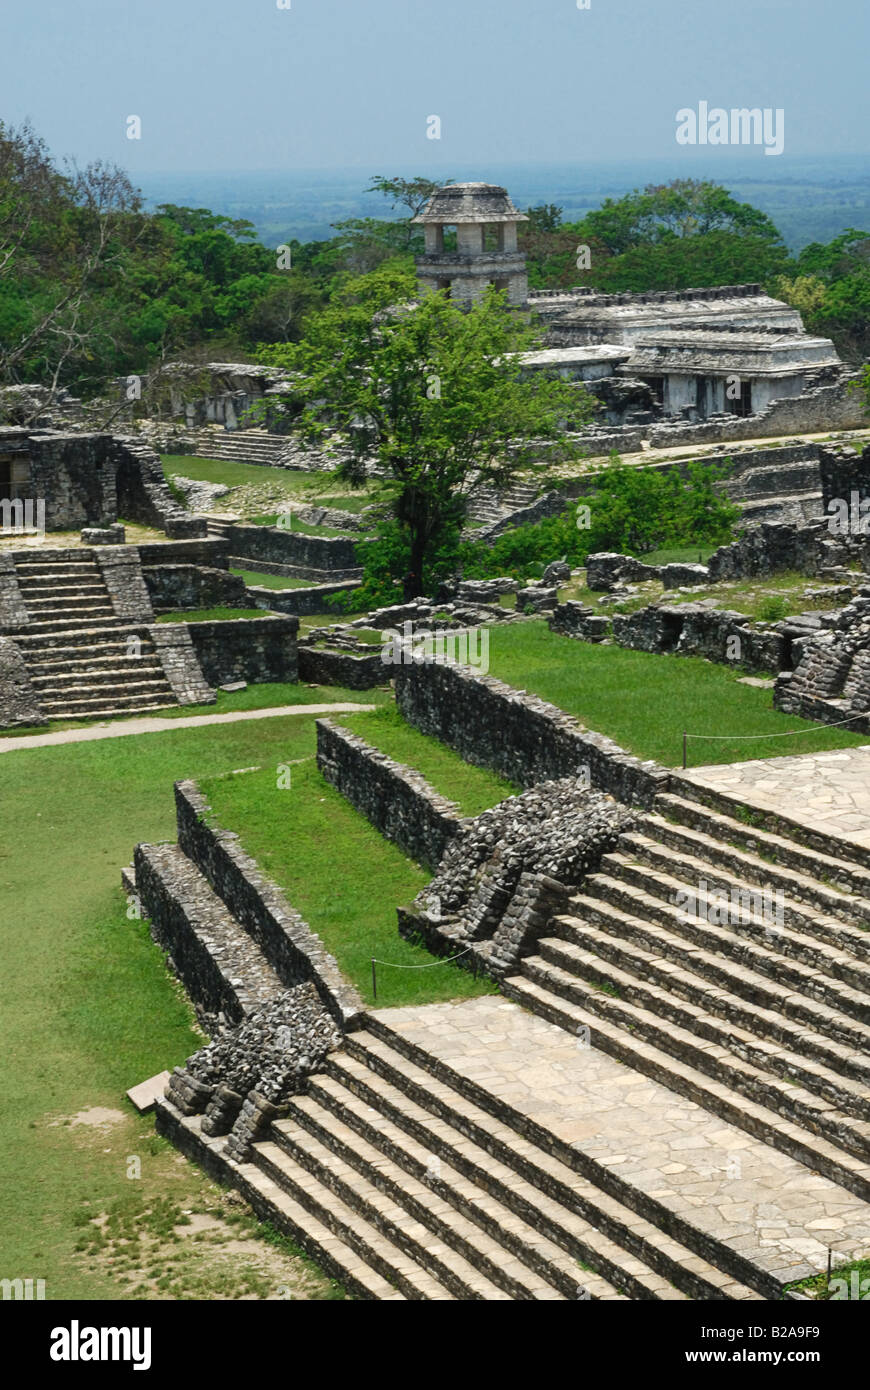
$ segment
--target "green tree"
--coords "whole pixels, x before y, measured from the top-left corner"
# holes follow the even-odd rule
[[[566,420],[577,426],[591,419],[594,404],[584,389],[536,374],[524,376],[519,354],[536,346],[536,332],[493,291],[465,312],[440,294],[427,295],[417,307],[406,303],[417,293],[413,275],[386,267],[345,288],[333,303],[309,320],[304,343],[272,350],[269,360],[300,373],[309,404],[300,417],[299,428],[328,445],[334,430],[347,452],[340,457],[339,470],[351,482],[362,483],[372,462],[386,471],[392,482],[393,510],[409,594],[424,593],[433,556],[454,554],[470,488],[483,482],[502,487],[535,457],[541,440],[563,438]]]

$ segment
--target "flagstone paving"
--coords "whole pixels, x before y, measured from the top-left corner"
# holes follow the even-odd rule
[[[829,1245],[839,1261],[865,1255],[870,1245],[870,1204],[601,1051],[578,1038],[500,997],[485,997],[461,1002],[377,1011],[375,1015],[392,1029],[553,1136],[593,1160],[676,1215],[738,1251],[786,1283],[825,1268]]]
[[[745,804],[785,816],[812,830],[819,830],[865,848],[870,847],[870,745],[843,750],[694,768],[680,774],[685,780],[738,799]]]

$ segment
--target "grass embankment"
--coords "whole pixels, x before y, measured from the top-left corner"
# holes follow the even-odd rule
[[[431,955],[398,937],[395,907],[410,902],[431,878],[429,873],[406,858],[392,843],[386,841],[341,795],[321,779],[312,755],[307,761],[291,766],[291,788],[279,788],[276,763],[257,756],[261,769],[228,777],[206,779],[201,785],[212,806],[216,824],[238,833],[243,847],[282,888],[289,900],[326,944],[367,1002],[372,1004],[371,957],[400,966],[426,966],[423,970],[378,968],[378,1007],[434,1002],[493,991],[493,987],[450,965],[434,964]],[[314,726],[310,724],[313,754]]]
[[[177,610],[162,614],[156,618],[156,623],[176,623],[189,622],[193,623],[211,621],[233,621],[259,619],[270,615],[266,610],[256,608],[244,609],[217,606],[198,610]]]
[[[264,587],[277,590],[288,589],[299,589],[317,587],[316,581],[295,578],[241,569],[231,569],[231,573],[243,579],[246,585]]]
[[[829,610],[842,607],[845,600],[842,585],[793,572],[783,572],[776,575],[694,586],[689,590],[665,590],[659,580],[631,582],[635,593],[614,603],[610,595],[588,589],[582,574],[560,588],[559,601],[578,600],[602,615],[633,613],[652,604],[677,605],[713,599],[721,610],[736,611],[755,621],[775,622],[798,613]],[[667,562],[643,557],[644,563],[663,563]]]
[[[518,688],[533,692],[582,720],[589,728],[606,735],[637,756],[675,767],[682,759],[682,732],[717,736],[717,741],[690,742],[690,765],[742,761],[855,746],[867,742],[867,736],[823,726],[772,709],[772,691],[739,684],[743,672],[692,657],[652,654],[611,646],[595,645],[551,633],[544,622],[536,621],[490,629],[490,675]],[[796,737],[773,737],[791,730],[803,731]]]
[[[335,716],[335,722],[355,733],[389,757],[421,773],[436,791],[458,804],[464,816],[475,816],[520,790],[495,774],[468,764],[450,749],[436,739],[423,734],[406,723],[393,704],[385,704],[370,713]]]
[[[218,499],[219,509],[234,510],[233,492],[238,489],[249,489],[257,493],[268,491],[295,504],[337,508],[345,511],[358,512],[374,501],[379,488],[370,486],[355,490],[333,471],[311,473],[268,466],[182,455],[163,454],[161,460],[168,481],[179,475],[199,481],[205,481],[223,485],[231,489],[230,493]]]
[[[187,717],[292,706],[341,703],[378,704],[389,698],[388,691],[380,688],[353,692],[341,687],[283,683],[250,684],[246,689],[234,692],[216,691],[216,701],[211,704],[181,706],[177,705],[154,711],[126,711],[112,718],[95,721],[99,726],[139,718],[182,719]],[[94,727],[94,720],[55,720],[47,726],[33,726],[0,731],[0,739],[13,739],[20,736],[35,735]]]
[[[213,1185],[154,1136],[151,1118],[139,1119],[124,1098],[126,1088],[182,1061],[202,1044],[189,1005],[168,973],[144,923],[129,919],[118,875],[138,841],[175,840],[174,779],[207,778],[228,769],[314,758],[314,720],[290,717],[6,753],[0,758],[0,921],[3,925],[3,1009],[0,1015],[0,1045],[4,1057],[0,1135],[0,1235],[3,1277],[44,1278],[47,1299],[143,1296],[170,1296],[156,1281],[169,1274],[177,1297],[261,1296],[265,1277],[274,1295],[281,1284],[299,1285],[300,1296],[331,1297],[328,1281],[309,1283],[301,1265],[275,1269],[271,1246],[255,1240],[257,1276],[247,1280],[248,1253],[209,1247],[191,1266],[184,1213],[221,1204]],[[389,873],[372,856],[361,871],[327,814],[329,789],[316,786],[312,760],[292,790],[264,797],[265,813],[275,815],[275,796],[294,806],[302,859],[321,863],[320,887],[340,917],[342,899],[367,898],[395,928],[394,906],[416,891],[425,876],[388,845]],[[112,1241],[112,1222],[101,1239],[92,1219],[114,1212],[114,1227],[137,1223],[143,1241],[129,1248]],[[473,983],[460,972],[441,966],[422,975],[442,975],[445,996],[453,979],[460,994]],[[141,1178],[128,1177],[130,1155],[140,1158]],[[123,1272],[109,1258],[124,1253],[134,1266]],[[72,1117],[96,1109],[82,1123]],[[233,1240],[245,1232],[230,1227]]]

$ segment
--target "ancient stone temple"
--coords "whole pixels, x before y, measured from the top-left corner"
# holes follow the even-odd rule
[[[528,293],[525,255],[517,249],[517,227],[529,219],[517,210],[503,187],[484,183],[460,183],[445,186],[434,193],[423,212],[413,220],[424,227],[426,252],[417,259],[417,272],[422,290],[445,290],[455,301],[468,304],[480,298],[489,286],[507,291],[508,302],[517,308],[525,305]]]

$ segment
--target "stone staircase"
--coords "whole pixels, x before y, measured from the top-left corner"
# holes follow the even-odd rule
[[[388,1012],[368,1014],[365,1028],[347,1035],[344,1049],[329,1055],[325,1069],[309,1078],[307,1093],[290,1100],[283,1118],[274,1120],[266,1139],[252,1146],[250,1162],[236,1164],[221,1154],[222,1144],[202,1133],[200,1117],[182,1118],[168,1099],[158,1101],[158,1128],[190,1155],[243,1191],[258,1212],[293,1238],[357,1297],[366,1299],[461,1300],[750,1300],[778,1296],[778,1282],[689,1221],[668,1221],[630,1184],[614,1184],[603,1166],[588,1167],[570,1146],[549,1136],[539,1143],[497,1095],[468,1082],[449,1064],[387,1021]]]
[[[92,551],[72,549],[44,553],[15,563],[17,582],[30,621],[15,636],[42,711],[50,719],[94,718],[161,709],[178,703],[146,627],[122,622],[116,615],[103,575]]]
[[[516,483],[501,493],[490,487],[481,487],[476,489],[469,495],[466,519],[466,529],[476,529],[504,519],[515,511],[531,505],[539,495],[539,489],[531,484]]]
[[[586,881],[565,914],[554,918],[519,972],[503,986],[511,998],[573,1032],[588,1028],[594,1045],[865,1199],[870,1197],[870,866],[860,851],[817,836],[813,846],[782,824],[764,831],[744,821],[733,803],[681,780],[677,792],[663,794]],[[718,923],[716,894],[728,894],[729,907],[725,924]],[[702,915],[688,914],[688,893],[694,894]]]

